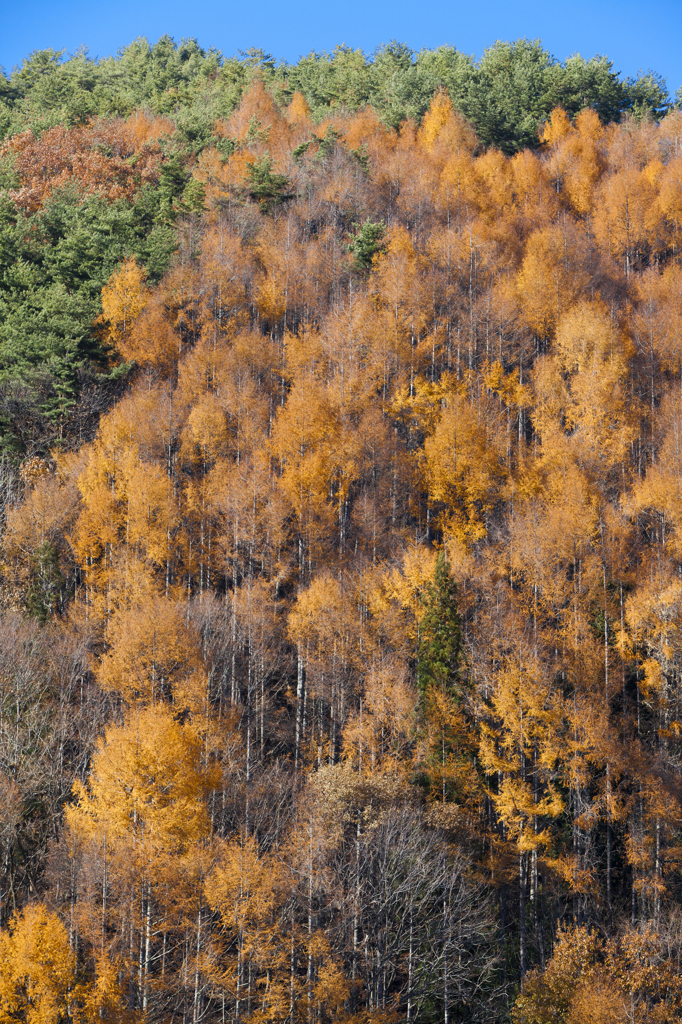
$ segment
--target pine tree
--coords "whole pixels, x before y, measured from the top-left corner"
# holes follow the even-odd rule
[[[420,622],[417,677],[419,690],[424,696],[432,686],[456,696],[460,689],[460,670],[462,654],[462,635],[461,620],[457,606],[457,587],[450,575],[444,554],[440,552],[436,564],[433,581],[426,586],[422,599],[425,611]]]
[[[354,268],[359,271],[365,271],[370,269],[375,255],[385,251],[385,245],[383,241],[387,226],[382,222],[373,223],[368,219],[362,224],[355,223],[353,227],[357,230],[348,245],[348,251],[354,255]]]
[[[272,160],[270,156],[266,155],[252,164],[247,165],[246,172],[247,180],[246,193],[255,202],[259,203],[263,213],[269,213],[271,208],[293,198],[289,181],[286,175],[275,173],[272,169]]]

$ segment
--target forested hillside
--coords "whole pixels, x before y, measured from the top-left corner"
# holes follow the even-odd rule
[[[623,83],[606,59],[553,61],[537,43],[495,44],[478,63],[450,48],[416,54],[394,44],[369,59],[345,48],[284,66],[257,52],[232,60],[163,39],[153,49],[139,41],[110,61],[36,53],[4,82],[0,160],[0,509],[0,1022],[377,1022],[678,1022],[682,1013],[682,264],[682,118],[654,73]]]

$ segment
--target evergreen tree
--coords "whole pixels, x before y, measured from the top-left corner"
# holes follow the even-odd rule
[[[385,222],[372,223],[369,218],[362,224],[355,223],[353,227],[357,230],[348,245],[348,251],[354,255],[354,270],[365,271],[371,268],[373,259],[376,254],[385,250],[385,246],[383,242],[386,230]]]
[[[433,581],[426,586],[422,599],[424,611],[420,624],[417,677],[419,690],[424,696],[431,687],[436,687],[456,697],[459,691],[459,676],[462,642],[461,620],[457,606],[457,591],[455,582],[450,575],[444,555],[441,551],[437,561]]]
[[[293,198],[288,178],[284,175],[273,172],[271,156],[267,155],[247,166],[247,179],[246,194],[254,201],[260,204],[262,212],[268,213],[272,207]]]

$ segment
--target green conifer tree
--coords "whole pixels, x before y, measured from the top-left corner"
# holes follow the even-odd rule
[[[443,552],[438,557],[433,580],[425,590],[423,597],[425,609],[420,626],[417,675],[419,690],[425,696],[430,687],[436,687],[456,698],[459,692],[459,677],[462,641],[461,619],[458,611],[456,597],[456,585],[449,572]]]

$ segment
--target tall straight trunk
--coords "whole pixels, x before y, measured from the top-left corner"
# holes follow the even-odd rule
[[[241,1018],[241,1003],[243,959],[243,931],[240,929],[238,937],[237,950],[236,992],[235,995],[235,1024],[240,1024]]]
[[[107,891],[107,859],[106,836],[105,831],[103,842],[103,864],[102,887],[102,905],[101,928],[102,933],[101,938],[101,953],[104,954],[106,919]],[[72,911],[73,909],[73,889],[72,891]],[[2,917],[0,913],[0,925],[2,921]]]
[[[296,961],[294,938],[294,931],[293,910],[290,924],[291,934],[290,961],[290,993],[289,1020],[290,1024],[294,1024],[295,1016],[295,983]]]
[[[245,783],[246,787],[245,802],[245,828],[248,836],[250,829],[250,795],[252,751],[253,683],[253,668],[251,622],[251,594],[249,596],[248,634],[247,639],[247,670],[246,703],[246,773]]]
[[[138,947],[138,977],[137,981],[138,999],[138,1005],[142,1007],[144,996],[144,936],[145,930],[143,925],[144,917],[144,895],[142,895],[140,908],[142,913],[142,920],[140,921]],[[142,893],[145,893],[143,888]]]
[[[295,768],[297,768],[299,763],[301,736],[303,721],[304,668],[300,641],[297,647],[297,686],[296,709],[295,757]]]
[[[656,930],[658,930],[660,913],[661,869],[660,842],[660,817],[657,815],[655,826],[655,878],[656,884],[654,898],[654,925]]]
[[[522,980],[526,973],[526,873],[526,857],[525,853],[521,853],[519,857],[519,937],[520,971]]]
[[[235,520],[234,551],[233,559],[232,588],[232,641],[231,664],[231,702],[233,706],[237,703],[237,679],[236,666],[237,632],[236,599],[238,579],[237,552],[237,520]]]
[[[148,1002],[148,983],[150,962],[151,946],[151,887],[148,882],[147,889],[145,916],[145,942],[144,967],[142,997],[142,1009],[146,1013]]]
[[[407,1003],[407,1010],[406,1017],[408,1023],[412,1020],[413,979],[414,938],[413,907],[410,905],[409,936],[408,959],[408,980]]]
[[[200,1017],[199,1007],[200,993],[200,972],[199,967],[201,948],[202,909],[201,899],[199,903],[197,922],[196,952],[195,965],[194,993],[193,1006],[193,1024],[197,1024]]]
[[[610,764],[607,756],[606,771],[606,892],[607,916],[610,924],[612,909],[612,828],[611,805],[611,779]],[[609,635],[608,630],[606,565],[604,561],[603,566],[604,614],[604,659],[605,681],[605,702],[606,724],[608,731],[610,719],[610,699],[609,686],[610,682],[609,675],[610,666],[609,661]]]
[[[353,934],[352,938],[353,946],[351,972],[352,985],[351,1007],[354,1012],[356,1008],[357,990],[355,983],[358,973],[359,928],[360,924],[360,849],[361,827],[361,813],[358,809],[356,824],[355,857],[355,892],[352,930]]]
[[[309,869],[308,892],[308,932],[309,944],[307,978],[307,1012],[309,1024],[311,1024],[313,1015],[313,992],[314,968],[312,952],[312,937],[314,924],[313,903],[313,873],[314,869],[313,860],[313,828],[312,805],[311,810],[309,828]]]
[[[444,945],[443,970],[443,1018],[444,1024],[449,1024],[450,1020],[450,1004],[449,969],[448,951],[451,925],[447,902],[444,901],[443,912],[445,920],[444,934],[446,938]]]

